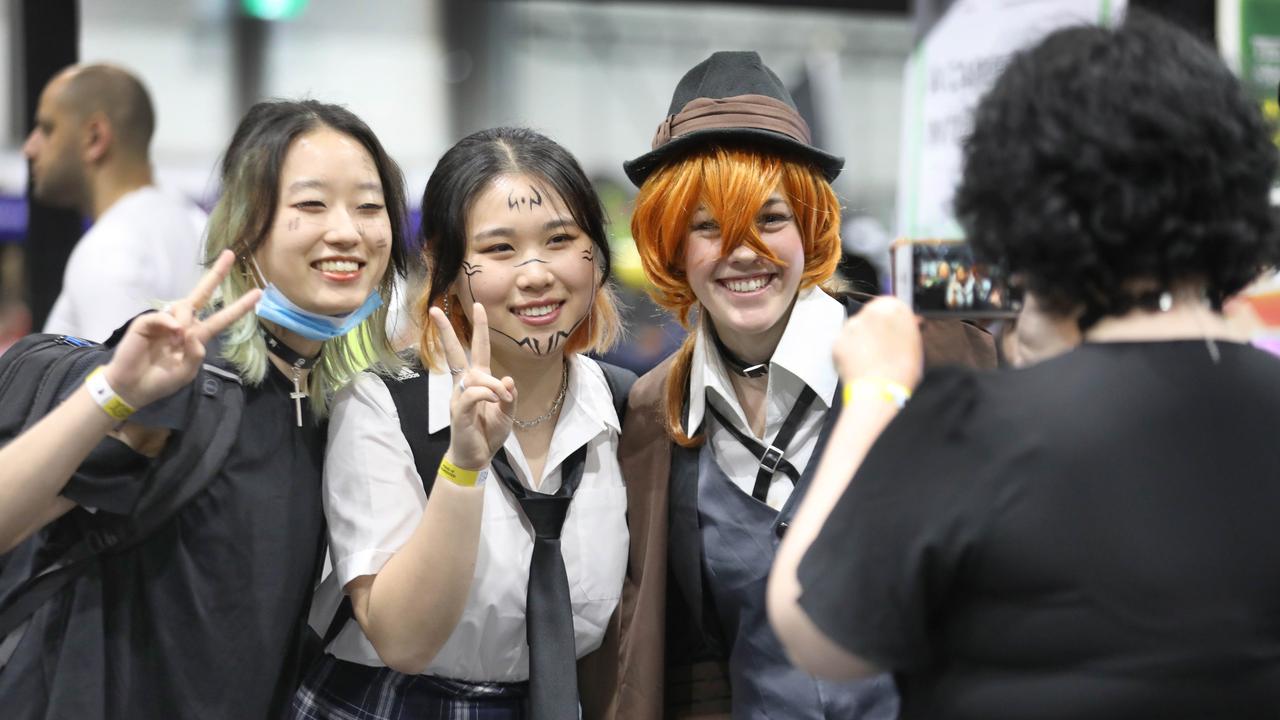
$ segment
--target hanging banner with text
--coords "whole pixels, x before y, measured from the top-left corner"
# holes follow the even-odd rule
[[[971,115],[978,100],[989,89],[1012,53],[1032,45],[1057,28],[1084,23],[1111,24],[1123,11],[1124,0],[957,0],[911,55],[905,69],[897,206],[897,236],[908,238],[960,238],[964,235],[955,221],[950,201],[961,174],[961,145],[971,126]]]

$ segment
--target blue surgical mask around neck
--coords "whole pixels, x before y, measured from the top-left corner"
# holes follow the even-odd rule
[[[255,308],[255,315],[310,340],[325,341],[344,335],[357,327],[377,310],[383,303],[382,297],[376,290],[372,291],[360,307],[349,313],[331,316],[308,311],[298,306],[264,276],[254,257],[249,256],[264,286],[262,296]]]

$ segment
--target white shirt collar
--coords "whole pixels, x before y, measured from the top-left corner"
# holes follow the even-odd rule
[[[544,478],[574,451],[604,431],[620,432],[620,423],[608,384],[599,366],[592,360],[576,354],[570,357],[570,370],[565,399],[555,428],[544,469]],[[432,434],[450,425],[449,407],[454,380],[447,370],[430,371],[428,390],[428,431]],[[512,462],[526,479],[529,475],[528,466],[513,432],[503,444]]]
[[[844,306],[820,288],[813,287],[800,291],[790,315],[787,326],[770,361],[771,376],[780,369],[812,388],[823,403],[830,408],[839,379],[831,357],[831,350],[846,318]],[[699,323],[691,364],[689,404],[686,431],[693,432],[702,425],[708,391],[717,394],[723,402],[720,406],[730,408],[741,427],[748,427],[729,378],[729,373],[715,348],[708,323]],[[768,392],[771,397],[780,391],[772,376]]]

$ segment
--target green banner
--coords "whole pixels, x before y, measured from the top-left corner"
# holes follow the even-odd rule
[[[1277,91],[1280,84],[1280,0],[1239,0],[1240,43],[1239,47],[1240,67],[1240,76],[1251,94],[1261,103],[1265,115],[1274,127],[1280,127],[1280,104],[1277,100]],[[1273,133],[1273,140],[1280,146],[1280,131]]]

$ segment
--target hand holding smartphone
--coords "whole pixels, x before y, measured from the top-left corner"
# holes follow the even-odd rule
[[[995,267],[975,261],[971,247],[964,240],[899,240],[893,247],[894,294],[921,316],[946,316],[962,318],[1007,318],[1016,316],[1021,306],[1021,296]]]

